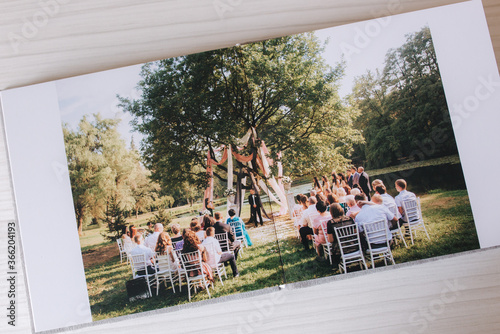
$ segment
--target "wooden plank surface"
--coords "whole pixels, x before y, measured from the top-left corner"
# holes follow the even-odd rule
[[[0,28],[0,90],[37,83],[129,65],[248,42],[375,18],[382,15],[397,14],[446,4],[457,3],[463,0],[312,0],[308,1],[298,0],[151,0],[138,2],[134,0],[88,0],[84,2],[65,0],[7,0],[0,2],[0,13],[3,13]]]
[[[220,14],[214,8],[214,2],[197,0],[150,0],[141,2],[130,0],[85,1],[53,0],[5,0],[0,3],[0,90],[128,65],[161,58],[232,45],[239,43],[352,22],[392,13],[399,13],[457,2],[452,0],[426,1],[363,1],[233,0],[231,10]],[[282,291],[215,304],[194,305],[183,310],[159,311],[65,331],[69,333],[99,333],[117,330],[123,333],[172,331],[179,334],[200,331],[208,333],[298,333],[313,330],[328,333],[455,333],[500,333],[499,307],[500,301],[500,249],[490,249],[388,271],[341,280],[325,279],[310,287],[291,286]],[[13,201],[3,133],[0,140],[0,307],[3,311],[7,305],[6,244],[6,225],[14,218]],[[30,333],[31,329],[24,278],[21,271],[17,281],[17,327],[8,326],[5,315],[0,322],[0,333]],[[496,0],[485,0],[484,5],[497,60],[500,65],[500,3]],[[53,4],[45,21],[42,4]],[[39,27],[29,30],[32,20],[37,20]],[[227,317],[221,321],[221,313]]]

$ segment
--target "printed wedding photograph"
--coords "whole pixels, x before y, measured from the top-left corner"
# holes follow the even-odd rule
[[[56,86],[75,217],[74,225],[79,238],[91,313],[94,321],[286,285],[291,283],[421,260],[480,248],[431,30],[423,13],[408,14],[251,43],[56,81]]]

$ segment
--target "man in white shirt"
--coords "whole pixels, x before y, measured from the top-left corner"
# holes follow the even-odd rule
[[[356,213],[360,211],[362,209],[358,207],[355,200],[355,196],[351,195],[347,195],[346,198],[346,202],[349,207],[349,211],[346,214],[347,218],[348,217],[354,218]]]
[[[161,232],[163,232],[164,227],[163,226],[161,223],[156,223],[154,228],[154,232],[145,238],[144,244],[145,246],[150,248],[153,252],[155,250],[158,237]]]
[[[387,194],[385,185],[381,184],[382,185],[378,185],[373,189],[377,192],[375,193],[380,195],[383,201],[383,205],[387,207],[393,206],[396,207],[396,218],[400,219],[401,215],[398,209],[397,210],[397,205],[394,199],[391,195]]]
[[[206,250],[207,254],[207,263],[214,269],[218,263],[222,263],[229,262],[233,273],[233,277],[238,277],[239,275],[234,255],[235,254],[226,252],[222,253],[222,251],[218,240],[214,238],[215,232],[215,227],[209,227],[206,231],[206,237],[202,243]]]
[[[400,193],[394,199],[396,204],[398,208],[398,210],[401,215],[401,217],[399,221],[400,227],[403,223],[407,223],[407,218],[404,212],[403,207],[403,201],[409,199],[416,199],[416,195],[413,193],[406,190],[407,184],[405,180],[403,179],[399,179],[395,181],[395,186],[396,190]]]
[[[301,237],[302,244],[304,245],[305,250],[309,250],[309,238],[308,236],[313,234],[311,216],[320,215],[316,208],[317,199],[314,197],[310,197],[308,200],[308,208],[302,212],[301,218],[298,224],[300,226],[299,233]]]
[[[138,234],[134,236],[134,241],[137,245],[130,252],[130,256],[144,254],[145,256],[146,262],[148,265],[147,270],[148,274],[152,274],[156,271],[155,270],[153,266],[154,262],[155,252],[150,249],[143,244],[143,238],[141,234]],[[136,274],[140,275],[144,275],[146,271],[140,271]]]
[[[397,223],[397,218],[386,207],[382,205],[378,205],[364,200],[357,200],[357,206],[361,207],[361,211],[356,215],[355,220],[358,227],[359,232],[364,232],[364,224],[370,223],[381,220],[386,220],[386,225],[385,223],[387,238],[389,241],[392,240],[392,234],[389,229],[390,224]],[[360,196],[364,197],[364,195],[357,195],[356,197]]]

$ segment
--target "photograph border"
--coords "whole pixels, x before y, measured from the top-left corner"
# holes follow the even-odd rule
[[[466,178],[467,180],[467,176],[466,174]],[[475,165],[474,168],[476,167]],[[488,245],[487,247],[489,247]],[[439,57],[439,56],[438,55],[438,57]],[[497,71],[498,73],[498,70]],[[458,141],[458,140],[457,139],[457,141]],[[459,149],[460,151],[460,148]],[[464,173],[465,175],[465,172]]]

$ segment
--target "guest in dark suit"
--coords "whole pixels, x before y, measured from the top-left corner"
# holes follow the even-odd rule
[[[221,212],[215,212],[214,217],[216,221],[214,225],[213,226],[215,230],[215,234],[217,234],[227,232],[228,238],[228,242],[229,250],[232,250],[234,253],[235,261],[237,258],[237,256],[241,246],[241,242],[237,240],[235,240],[235,236],[229,224],[224,223],[223,220],[223,216]],[[223,252],[228,250],[226,249],[222,249]]]
[[[348,169],[346,172],[346,174],[347,182],[346,182],[348,186],[352,189],[353,185],[354,178],[354,174],[352,173],[351,169]]]
[[[369,178],[368,174],[365,171],[364,173],[364,168],[360,166],[359,168],[358,166],[359,180],[359,185],[361,189],[367,197],[367,198],[369,202],[371,200],[370,193],[371,190]]]
[[[261,213],[261,209],[262,205],[259,196],[255,194],[255,190],[254,189],[250,189],[250,195],[248,198],[251,210],[251,214],[250,221],[254,221],[255,223],[255,227],[257,227],[260,220],[261,227],[263,225],[263,221]],[[256,220],[258,216],[259,220]]]

